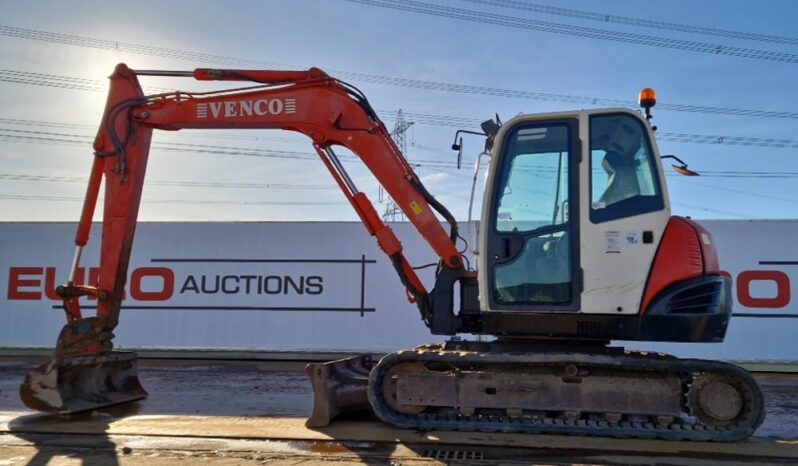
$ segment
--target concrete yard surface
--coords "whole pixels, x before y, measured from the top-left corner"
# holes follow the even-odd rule
[[[768,417],[753,439],[731,444],[610,439],[566,436],[452,432],[425,432],[392,428],[367,415],[338,421],[322,429],[307,429],[303,423],[312,406],[311,390],[300,363],[256,361],[170,361],[142,360],[139,364],[139,377],[151,396],[144,401],[69,417],[32,412],[21,404],[16,391],[25,373],[35,367],[35,361],[0,360],[0,466],[22,464],[36,465],[109,464],[157,466],[171,464],[362,464],[670,464],[678,465],[713,464],[745,465],[798,463],[798,375],[761,373],[756,375],[765,393]]]

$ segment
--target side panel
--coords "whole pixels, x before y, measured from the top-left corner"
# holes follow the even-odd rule
[[[700,357],[710,359],[752,361],[798,362],[798,275],[798,249],[795,245],[795,239],[798,232],[798,220],[765,221],[710,220],[698,222],[711,233],[717,248],[721,272],[732,278],[733,313],[729,323],[724,342],[720,344],[676,344],[645,342],[617,342],[629,347],[670,353],[682,357]]]
[[[656,212],[603,224],[593,224],[583,214],[582,223],[582,266],[584,274],[584,289],[582,293],[582,313],[636,314],[639,310],[649,270],[669,217],[669,212]],[[645,244],[642,239],[644,231],[653,231],[653,243]]]

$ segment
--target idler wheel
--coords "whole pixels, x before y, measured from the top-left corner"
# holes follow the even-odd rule
[[[702,423],[712,426],[725,426],[731,424],[743,410],[744,396],[731,379],[718,375],[707,374],[698,377],[690,387],[689,400],[691,413]]]
[[[385,375],[383,386],[383,396],[387,404],[393,409],[401,413],[413,415],[423,412],[427,407],[423,405],[404,404],[397,401],[397,381],[400,374],[416,372],[422,372],[427,370],[423,364],[416,362],[402,362],[389,368]]]

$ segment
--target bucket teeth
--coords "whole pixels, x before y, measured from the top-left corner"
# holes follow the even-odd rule
[[[137,361],[135,352],[115,352],[103,355],[93,356],[54,357],[28,374],[20,388],[20,396],[24,404],[33,410],[69,414],[92,410],[147,398],[147,393],[140,384],[137,374]]]
[[[372,366],[371,356],[364,355],[323,363],[307,364],[306,371],[314,391],[313,412],[306,422],[307,427],[323,427],[329,424],[332,419],[341,414],[365,410],[370,408],[367,392],[370,371]]]

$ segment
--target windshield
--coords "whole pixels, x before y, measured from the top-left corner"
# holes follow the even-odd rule
[[[507,137],[497,185],[495,231],[499,239],[493,242],[492,258],[496,261],[492,271],[493,301],[500,305],[568,305],[573,299],[572,262],[569,202],[571,190],[569,167],[572,155],[571,128],[567,123],[546,123],[514,127]]]
[[[565,223],[568,219],[568,176],[569,142],[568,127],[563,125],[522,127],[514,131],[509,137],[508,150],[499,181],[496,222],[495,229],[500,232],[522,232]]]

